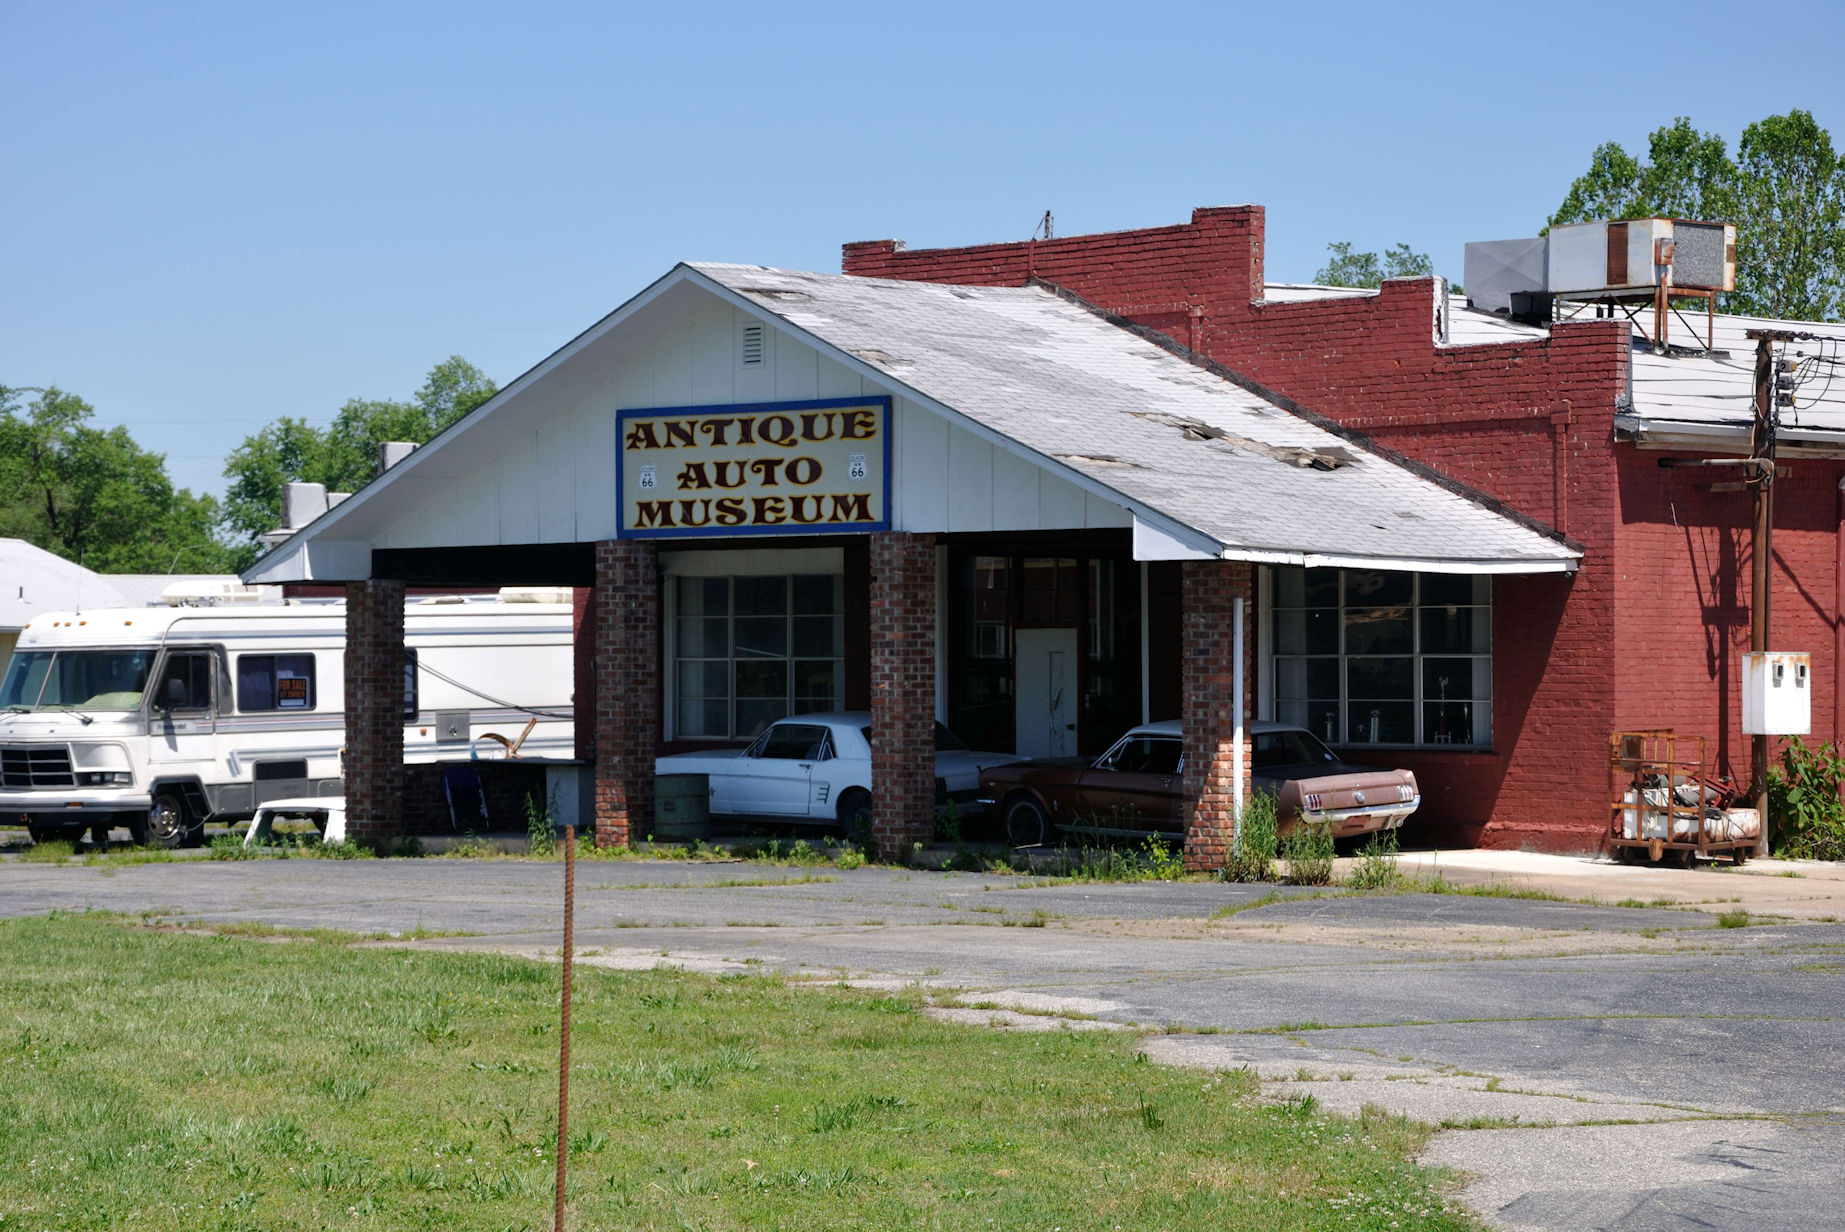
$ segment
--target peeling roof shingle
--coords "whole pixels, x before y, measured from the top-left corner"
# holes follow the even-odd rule
[[[1126,499],[1212,538],[1230,558],[1262,559],[1274,555],[1540,570],[1565,567],[1581,554],[1563,540],[1333,431],[1046,289],[965,287],[716,264],[694,264],[690,268],[926,398],[1021,444],[1055,467],[1068,467]]]

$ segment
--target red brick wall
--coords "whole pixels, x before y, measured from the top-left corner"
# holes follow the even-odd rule
[[[885,531],[870,536],[870,699],[872,742],[873,835],[880,858],[897,862],[908,858],[911,843],[932,838],[935,794],[934,739],[936,652],[935,559],[933,536]]]
[[[1254,640],[1252,566],[1239,562],[1192,560],[1182,564],[1182,724],[1185,761],[1182,786],[1185,829],[1184,867],[1194,870],[1215,870],[1225,867],[1235,822],[1234,777],[1237,771],[1234,741],[1238,712],[1235,673],[1236,600],[1243,600],[1246,697],[1240,710],[1245,726],[1254,719]],[[1246,738],[1241,753],[1244,790],[1249,791],[1250,745]]]
[[[595,544],[596,582],[588,610],[593,612],[596,678],[595,697],[595,832],[597,845],[627,845],[637,826],[643,834],[651,825],[655,749],[659,741],[661,648],[658,624],[658,568],[655,544],[639,540],[611,540]]]
[[[1711,492],[1712,484],[1741,478],[1734,468],[1659,469],[1658,452],[1618,449],[1620,508],[1616,554],[1620,576],[1615,651],[1618,725],[1624,728],[1668,727],[1708,738],[1708,755],[1718,771],[1745,784],[1750,776],[1750,745],[1740,726],[1740,657],[1750,647],[1751,497],[1747,491]],[[1836,561],[1840,542],[1838,483],[1845,466],[1834,461],[1795,461],[1775,486],[1775,524],[1770,615],[1773,648],[1813,653],[1813,740],[1838,738]]]
[[[404,834],[403,799],[404,616],[405,584],[385,578],[346,583],[346,642],[343,660],[346,749],[343,765],[348,834],[355,841],[367,842]]]
[[[1627,381],[1625,327],[1610,321],[1561,326],[1546,340],[1477,347],[1437,347],[1433,280],[1392,281],[1377,295],[1285,304],[1261,303],[1264,211],[1256,205],[1196,210],[1189,225],[978,248],[908,251],[886,241],[844,247],[847,274],[988,285],[1019,285],[1031,276],[1060,284],[1106,308],[1163,332],[1319,413],[1461,481],[1581,541],[1587,552],[1578,577],[1506,577],[1496,581],[1494,746],[1491,753],[1417,753],[1397,758],[1417,771],[1426,803],[1405,839],[1570,849],[1593,847],[1602,828],[1606,738],[1615,721],[1615,694],[1603,671],[1614,638],[1616,485],[1611,416]]]

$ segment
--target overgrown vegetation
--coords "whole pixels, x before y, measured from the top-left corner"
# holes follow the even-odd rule
[[[1362,891],[1388,888],[1401,877],[1395,865],[1399,849],[1397,829],[1390,828],[1375,832],[1368,837],[1355,862],[1347,883],[1352,889]]]
[[[1424,1133],[1396,1118],[1337,1119],[1308,1106],[1262,1107],[1249,1074],[1204,1075],[1150,1065],[1123,1032],[1004,1033],[925,1016],[919,998],[839,988],[789,988],[779,978],[579,969],[576,983],[569,1226],[584,1228],[892,1228],[1379,1229],[1461,1229],[1475,1226],[1443,1205],[1434,1176],[1408,1163]],[[555,1128],[557,970],[506,956],[411,952],[331,939],[278,944],[150,931],[87,915],[0,923],[0,999],[8,1008],[0,1046],[0,1211],[23,1228],[110,1229],[548,1228]]]
[[[1244,882],[1268,881],[1274,879],[1274,863],[1277,853],[1276,797],[1272,793],[1257,791],[1247,798],[1227,861],[1225,880]]]
[[[1811,746],[1795,735],[1781,749],[1781,766],[1771,768],[1769,787],[1769,811],[1775,855],[1789,858],[1845,861],[1845,803],[1841,803],[1841,787],[1845,782],[1845,758],[1834,744]]]
[[[1331,884],[1335,855],[1335,846],[1330,826],[1299,822],[1282,839],[1281,854],[1287,865],[1287,880],[1290,884],[1319,886]]]

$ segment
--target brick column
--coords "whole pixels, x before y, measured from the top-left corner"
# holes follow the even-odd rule
[[[1255,716],[1254,634],[1252,568],[1247,563],[1204,560],[1182,562],[1182,717],[1185,764],[1183,777],[1185,832],[1184,865],[1190,870],[1215,870],[1225,867],[1234,826],[1234,738],[1236,725],[1234,600],[1244,600],[1245,692],[1242,713],[1246,738],[1242,752],[1245,793],[1249,790],[1250,753],[1248,729]]]
[[[595,584],[589,607],[595,647],[595,837],[597,845],[628,845],[638,826],[643,834],[650,828],[654,786],[654,763],[660,730],[660,669],[658,569],[655,544],[639,540],[610,540],[595,544]]]
[[[344,712],[346,743],[343,768],[348,834],[355,841],[369,842],[396,837],[405,832],[403,809],[405,775],[403,761],[405,583],[384,578],[346,583],[346,643],[344,655]]]
[[[899,532],[879,532],[870,536],[870,626],[873,834],[880,859],[900,862],[908,857],[912,843],[932,838],[935,794],[934,737],[936,666],[935,558],[933,536]]]

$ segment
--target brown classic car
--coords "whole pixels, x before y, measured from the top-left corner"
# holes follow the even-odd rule
[[[1109,835],[1180,834],[1184,825],[1180,802],[1184,759],[1179,721],[1168,721],[1135,727],[1093,762],[1060,760],[1015,762],[987,769],[980,777],[980,802],[999,811],[1009,841],[1020,846],[1049,844],[1061,830],[1078,836]],[[1420,798],[1413,772],[1347,765],[1307,730],[1271,721],[1250,724],[1253,769],[1251,789],[1276,795],[1278,828],[1285,833],[1301,821],[1329,825],[1337,838],[1397,827],[1419,806]]]

